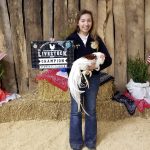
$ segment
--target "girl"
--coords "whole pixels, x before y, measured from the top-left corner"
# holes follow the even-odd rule
[[[78,107],[76,101],[71,97],[71,104],[70,125],[70,134],[69,139],[71,148],[74,150],[81,150],[84,144],[88,147],[89,150],[96,150],[97,125],[96,112],[96,99],[99,88],[100,72],[101,71],[95,71],[95,63],[92,64],[92,65],[87,68],[91,71],[92,71],[92,75],[89,80],[89,88],[84,88],[85,92],[81,95],[82,103],[84,103],[84,107],[85,111],[90,115],[85,115],[85,124],[84,137],[83,139],[82,132],[82,111],[78,112]],[[74,42],[75,47],[74,54],[75,60],[81,57],[94,52],[100,52],[104,53],[105,57],[105,59],[104,64],[100,66],[101,70],[111,65],[112,61],[111,57],[110,56],[106,47],[99,36],[95,35],[92,34],[93,29],[94,25],[93,18],[91,11],[85,10],[81,10],[77,16],[77,23],[75,31],[70,35],[68,37],[66,40],[73,40]]]

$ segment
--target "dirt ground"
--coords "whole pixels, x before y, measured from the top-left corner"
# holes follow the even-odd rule
[[[3,123],[0,124],[0,150],[70,150],[70,147],[68,143],[69,120],[63,121],[41,120],[32,120],[30,121],[23,121]],[[132,117],[124,120],[119,120],[114,122],[102,121],[98,122],[98,131],[97,150],[150,150],[150,118],[142,118],[138,117],[136,118]],[[85,146],[82,150],[88,150]]]

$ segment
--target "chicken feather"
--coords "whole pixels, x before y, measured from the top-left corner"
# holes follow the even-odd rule
[[[78,107],[78,111],[80,111],[80,105],[86,114],[87,114],[82,105],[81,102],[80,94],[86,92],[79,89],[81,84],[81,80],[82,74],[85,79],[87,87],[89,87],[89,85],[88,81],[86,77],[87,72],[91,75],[92,75],[92,73],[91,71],[87,71],[88,69],[88,67],[92,65],[95,61],[96,59],[96,65],[95,63],[96,69],[94,70],[100,70],[100,65],[104,63],[105,58],[103,53],[99,52],[94,52],[96,53],[89,54],[88,56],[82,57],[78,59],[75,61],[74,62],[71,69],[68,79],[68,86],[71,94],[73,98],[77,103]]]

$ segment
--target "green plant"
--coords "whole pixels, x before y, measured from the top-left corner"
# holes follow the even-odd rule
[[[133,80],[135,82],[144,83],[149,80],[150,76],[149,71],[148,73],[148,69],[149,65],[144,62],[144,60],[143,60],[139,57],[134,58],[136,59],[129,59],[127,65],[127,70],[129,75]]]

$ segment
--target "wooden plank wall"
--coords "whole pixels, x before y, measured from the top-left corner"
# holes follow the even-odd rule
[[[145,5],[144,3],[145,9],[144,19],[145,27],[144,34],[145,38],[144,36],[145,41],[144,39],[145,46],[144,44],[145,50],[145,58],[147,58],[150,53],[150,43],[149,45],[150,37],[150,16],[149,18],[150,10],[150,1],[149,0],[145,0]],[[150,71],[150,66],[149,68],[149,73]]]
[[[143,58],[144,58],[144,26],[144,1],[142,0],[132,0],[128,1],[126,0],[126,6],[127,30],[127,34],[128,52],[128,56],[131,57],[132,57],[138,54]]]
[[[118,90],[124,90],[127,82],[127,59],[130,57],[135,57],[138,53],[145,60],[150,53],[150,46],[149,42],[150,38],[150,4],[149,0],[76,0],[1,0],[0,3],[0,51],[7,51],[7,56],[3,60],[5,72],[4,77],[2,80],[2,87],[9,91],[14,92],[24,93],[35,88],[36,88],[35,77],[39,71],[31,69],[31,57],[30,42],[33,40],[47,40],[51,37],[55,37],[56,41],[63,39],[74,29],[70,28],[75,26],[75,17],[79,9],[88,9],[92,11],[94,15],[95,27],[96,31],[101,37],[106,44],[113,59],[113,63],[111,67],[104,70],[115,77],[115,83]]]
[[[4,59],[4,63],[5,73],[2,80],[3,84],[2,85],[4,84],[8,91],[13,92],[13,91],[17,91],[17,85],[15,71],[14,61],[12,45],[12,38],[10,25],[9,14],[6,1],[5,0],[1,0],[0,5],[0,18],[1,22],[0,24],[1,28],[0,31],[3,31],[3,35],[1,33],[0,36],[0,40],[2,45],[6,45],[4,47],[0,46],[0,50],[7,51],[7,55]],[[3,36],[4,38],[6,40],[2,40]]]
[[[39,18],[42,18],[41,13],[42,9],[41,4],[41,0],[25,0],[24,3],[23,13],[24,17],[24,25],[26,40],[26,49],[27,53],[28,67],[28,81],[29,89],[33,89],[36,85],[35,79],[36,75],[38,72],[38,70],[32,69],[31,64],[31,58],[30,41],[34,40],[43,40],[42,31],[42,20]]]
[[[13,55],[15,67],[15,72],[17,84],[17,86],[20,92],[24,93],[25,92],[28,90],[28,80],[29,76],[28,72],[27,55],[27,51],[26,40],[25,36],[23,14],[23,10],[22,6],[23,4],[22,0],[17,0],[11,1],[13,0],[8,0],[7,2],[8,6],[9,14],[11,29],[12,45]],[[6,68],[4,69],[8,69],[10,68]]]

